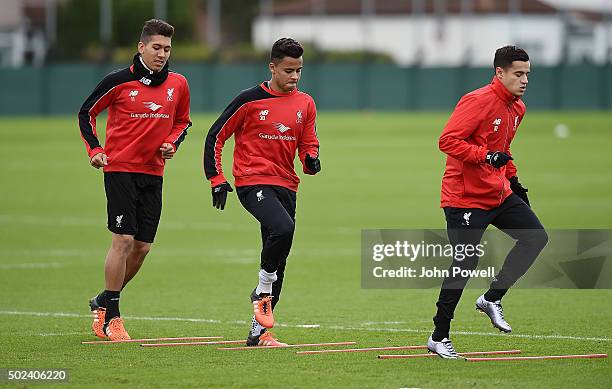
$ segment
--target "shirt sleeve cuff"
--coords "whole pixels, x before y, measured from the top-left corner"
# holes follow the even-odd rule
[[[488,151],[486,148],[482,147],[478,152],[478,159],[479,163],[485,163],[488,152]]]
[[[211,185],[211,187],[214,187],[219,185],[227,181],[223,174],[218,174],[220,175],[215,176],[210,179]]]
[[[97,147],[95,148],[90,150],[88,154],[90,159],[94,156],[99,153],[104,153],[104,149],[101,147]]]

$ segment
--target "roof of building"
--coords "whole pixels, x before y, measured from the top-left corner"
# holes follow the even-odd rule
[[[373,13],[386,15],[420,13],[430,14],[439,12],[450,14],[454,14],[467,11],[477,14],[506,13],[516,11],[526,14],[550,14],[559,12],[557,8],[538,0],[474,0],[470,1],[460,0],[448,0],[444,1],[434,0],[424,0],[416,1],[406,0],[402,1],[392,0],[371,0]],[[310,15],[314,13],[321,13],[331,15],[353,15],[362,13],[362,0],[329,0],[325,1],[317,0],[276,0],[274,4],[273,15]]]

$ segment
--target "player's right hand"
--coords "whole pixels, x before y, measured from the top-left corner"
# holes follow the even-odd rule
[[[509,179],[510,185],[512,192],[519,196],[529,207],[530,203],[527,195],[528,189],[522,186],[523,185],[519,182],[518,177],[514,176]]]
[[[510,160],[513,160],[513,157],[503,152],[499,151],[489,151],[486,156],[486,162],[492,166],[496,168],[500,168],[507,164]]]
[[[306,154],[305,160],[305,164],[308,170],[313,174],[320,172],[321,168],[321,164],[319,158],[317,157],[312,157],[308,154]]]
[[[212,188],[212,197],[213,207],[214,207],[223,211],[225,206],[228,192],[233,192],[233,189],[229,183],[225,182]]]
[[[96,154],[91,158],[90,163],[94,168],[99,169],[100,167],[107,166],[108,164],[107,160],[107,156],[104,152],[100,152]]]

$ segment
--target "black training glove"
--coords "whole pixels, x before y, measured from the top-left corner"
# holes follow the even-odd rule
[[[318,157],[313,158],[308,154],[306,154],[305,161],[305,165],[310,172],[312,172],[312,174],[316,174],[317,173],[321,170],[321,166],[320,161]]]
[[[229,183],[225,182],[221,184],[212,188],[212,195],[213,207],[214,207],[223,211],[225,206],[228,192],[233,192],[233,189]]]
[[[509,155],[503,152],[499,151],[489,151],[486,156],[486,162],[492,166],[496,168],[500,168],[507,164],[510,160],[514,159]]]
[[[510,187],[513,193],[520,197],[529,207],[530,203],[527,195],[528,189],[522,186],[518,179],[518,177],[514,176],[509,179],[510,183]]]

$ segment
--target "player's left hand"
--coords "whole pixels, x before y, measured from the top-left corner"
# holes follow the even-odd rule
[[[527,195],[528,189],[522,186],[520,182],[519,181],[517,176],[514,176],[509,179],[510,183],[510,187],[513,193],[514,193],[518,196],[530,207],[530,203]]]
[[[504,166],[511,160],[513,160],[512,156],[504,152],[498,151],[489,151],[486,156],[486,160],[485,162],[498,169]]]
[[[312,173],[310,174],[315,174],[317,173],[321,170],[321,166],[320,161],[318,157],[312,157],[308,154],[306,154],[305,161],[305,165],[310,172]]]
[[[175,153],[175,150],[173,145],[169,143],[163,143],[159,149],[162,154],[162,158],[165,159],[172,159]]]
[[[223,183],[212,188],[212,197],[213,207],[218,208],[216,209],[224,210],[227,198],[227,192],[233,192],[233,189],[229,183],[223,181]]]

